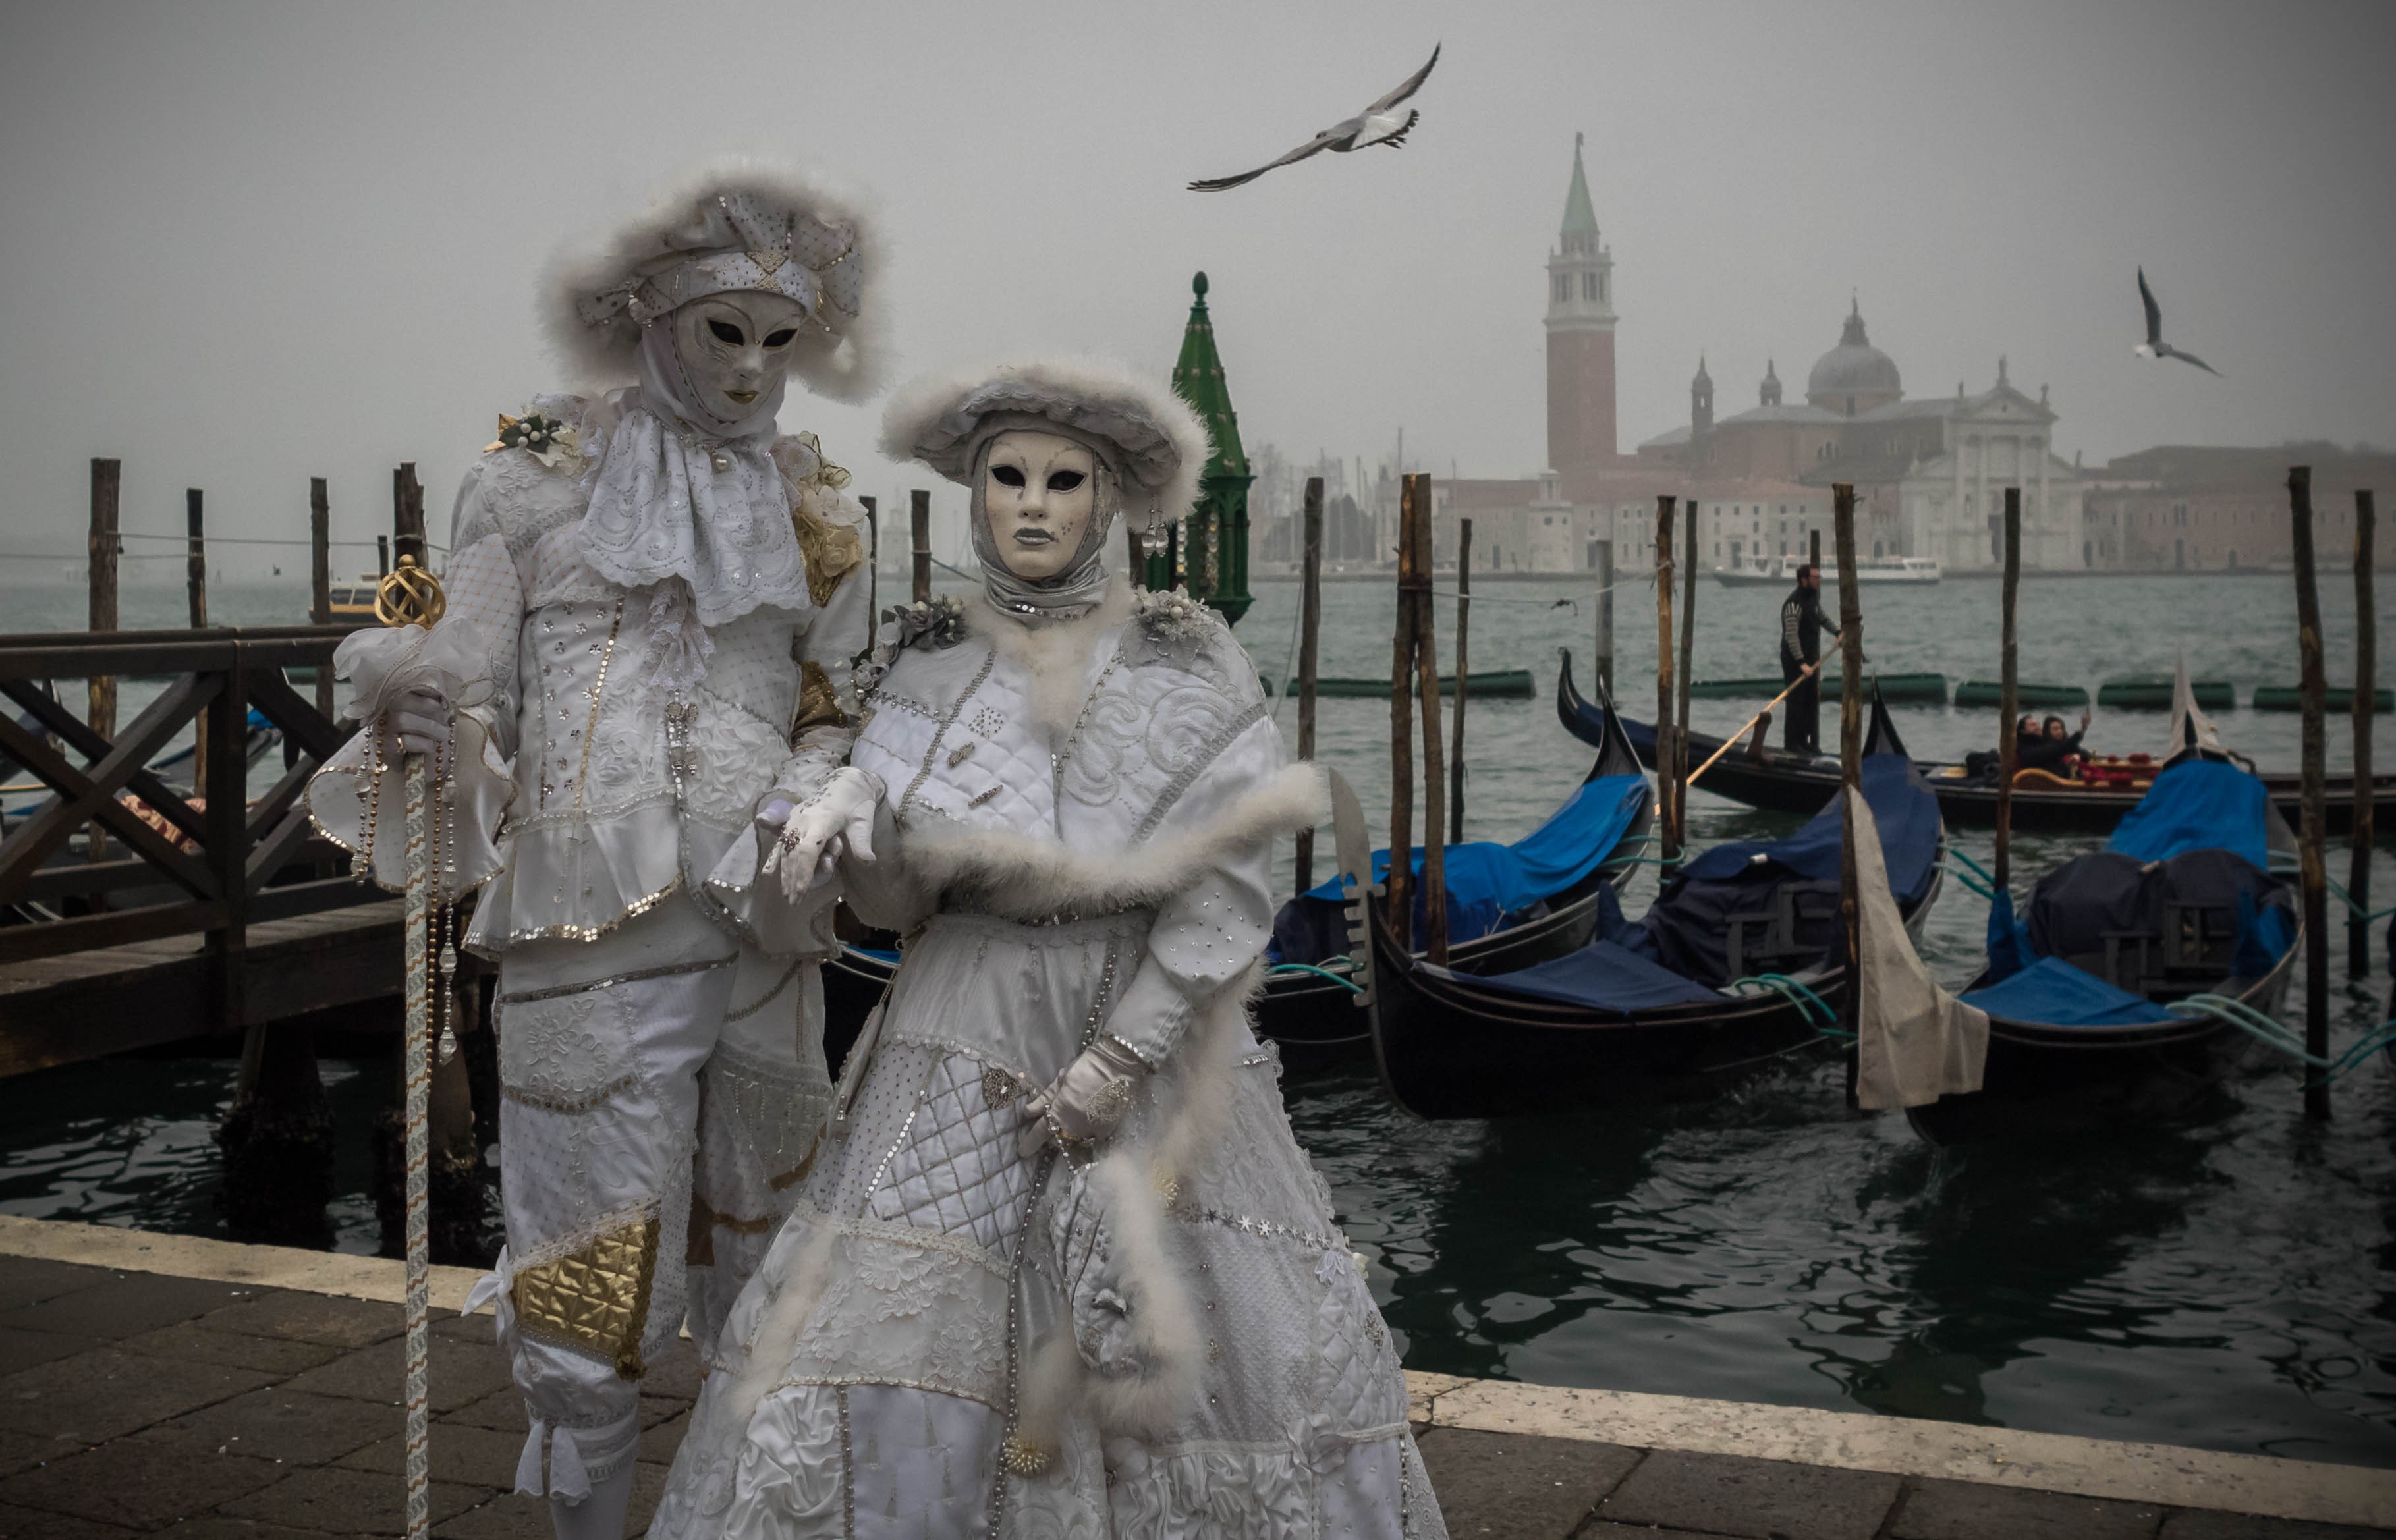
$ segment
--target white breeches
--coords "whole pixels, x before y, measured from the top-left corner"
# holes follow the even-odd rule
[[[499,1013],[502,1093],[500,1148],[509,1307],[502,1330],[533,1427],[519,1472],[520,1490],[541,1492],[541,1447],[550,1429],[548,1490],[570,1498],[623,1467],[636,1450],[638,1386],[649,1360],[673,1343],[687,1314],[693,1334],[711,1341],[812,1163],[830,1093],[822,1058],[820,984],[816,968],[739,946],[686,902],[674,898],[592,942],[522,942],[502,957]]]

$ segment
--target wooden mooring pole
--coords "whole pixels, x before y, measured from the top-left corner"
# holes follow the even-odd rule
[[[379,533],[376,538],[378,555],[378,577],[387,576],[392,569],[390,544],[390,536]]]
[[[1859,893],[1856,874],[1856,831],[1846,794],[1859,788],[1862,750],[1862,642],[1854,523],[1854,491],[1851,484],[1834,484],[1834,535],[1840,581],[1840,626],[1843,666],[1840,737],[1843,830],[1841,904],[1844,958],[1849,968],[1848,986],[1844,996],[1842,1016],[1851,1031],[1856,1025],[1861,992],[1859,934]]]
[[[1300,646],[1298,663],[1298,758],[1304,763],[1314,759],[1321,601],[1324,479],[1318,476],[1309,478],[1304,491]],[[1312,888],[1313,828],[1300,830],[1296,840],[1296,890],[1301,894]],[[1134,570],[1138,573],[1145,564],[1135,560]]]
[[[1413,570],[1418,587],[1414,596],[1416,637],[1416,676],[1421,706],[1425,790],[1423,891],[1425,903],[1424,943],[1429,962],[1444,967],[1448,958],[1445,889],[1444,879],[1445,820],[1442,796],[1444,775],[1439,675],[1436,663],[1435,610],[1431,590],[1433,550],[1431,525],[1431,477],[1428,472],[1404,474],[1404,516],[1409,522],[1414,551]]]
[[[331,624],[328,483],[326,477],[310,478],[311,587],[311,623],[321,626]],[[314,669],[314,695],[317,710],[330,721],[334,711],[334,681],[330,665]]]
[[[2373,490],[2358,489],[2355,493],[2354,578],[2356,598],[2355,667],[2351,700],[2353,803],[2350,821],[2348,934],[2349,978],[2364,979],[2370,973],[2370,865],[2375,843],[2372,741],[2376,683],[2376,611],[2375,607],[2376,516]]]
[[[202,489],[189,488],[186,494],[187,533],[186,571],[189,623],[192,630],[205,630],[209,625]],[[208,774],[210,719],[216,713],[204,710],[193,722],[194,744],[192,766],[192,789],[193,796],[206,796]]]
[[[2019,576],[2020,521],[2018,486],[2005,487],[2003,531],[2003,563],[2001,594],[2001,672],[1998,790],[1991,885],[2002,892],[2009,887],[2011,819],[2013,787],[2018,748],[2016,730],[2018,710],[2017,608]]]
[[[925,488],[911,491],[912,601],[920,604],[928,602],[932,595],[932,551],[930,529],[930,492]]]
[[[2315,566],[2309,466],[2291,467],[2286,480],[2291,498],[2291,532],[2299,625],[2301,728],[2300,881],[2305,933],[2306,991],[2305,1050],[2317,1063],[2328,1057],[2328,952],[2325,861],[2324,711],[2325,680]],[[2315,1066],[2305,1069],[2304,1111],[2309,1121],[2327,1121],[2331,1114],[2328,1084]]]
[[[1657,737],[1655,763],[1659,809],[1660,856],[1668,868],[1677,861],[1680,849],[1677,832],[1674,728],[1676,721],[1673,662],[1672,591],[1675,498],[1670,495],[1657,495],[1655,561],[1656,598],[1658,628]]]
[[[1449,840],[1463,841],[1465,777],[1465,722],[1469,694],[1469,647],[1471,611],[1471,560],[1473,526],[1471,518],[1458,519],[1458,579],[1454,716],[1448,770],[1450,785],[1447,830]]]
[[[1397,551],[1398,577],[1393,637],[1391,708],[1391,835],[1384,889],[1391,926],[1404,950],[1414,950],[1411,896],[1413,824],[1415,670],[1418,637],[1413,606],[1418,578],[1413,568],[1415,551],[1410,538],[1412,481],[1402,478]]]
[[[1682,593],[1679,654],[1676,671],[1673,750],[1671,763],[1673,824],[1672,838],[1675,849],[1686,846],[1686,806],[1689,786],[1689,750],[1692,679],[1694,665],[1694,616],[1699,569],[1698,550],[1698,499],[1688,498],[1684,508],[1681,567]]]
[[[1597,591],[1595,602],[1592,672],[1611,694],[1614,684],[1614,599],[1615,543],[1608,519],[1609,534],[1599,542],[1595,576]]]
[[[867,567],[869,589],[869,607],[867,623],[869,637],[878,628],[881,612],[878,605],[879,550],[878,498],[872,495],[860,495],[858,499],[865,513],[867,526]]]
[[[119,626],[118,587],[121,463],[118,459],[94,458],[90,463],[89,532],[87,537],[88,624],[92,631],[114,631]],[[87,680],[87,724],[99,737],[113,740],[117,700],[116,680],[113,676],[94,676]],[[96,819],[87,825],[87,857],[94,863],[106,858],[107,843],[103,825]]]
[[[412,557],[419,568],[432,571],[427,542],[423,494],[414,462],[403,462],[394,471],[393,558]]]

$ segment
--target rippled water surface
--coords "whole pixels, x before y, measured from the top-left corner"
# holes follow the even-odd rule
[[[2261,1065],[2181,1126],[2119,1129],[2088,1143],[1931,1150],[1897,1116],[1847,1113],[1839,1065],[1824,1058],[1704,1106],[1476,1122],[1423,1124],[1391,1109],[1366,1070],[1288,1085],[1292,1120],[1326,1175],[1414,1368],[1535,1381],[1884,1412],[2372,1464],[2396,1463],[2396,1099],[2384,1058],[2338,1082],[2331,1124],[2303,1123],[2296,1075]],[[166,1060],[86,1066],[0,1082],[0,1210],[213,1232],[214,1117],[231,1085],[228,1063]],[[2197,677],[2291,684],[2296,674],[2292,585],[2281,578],[2032,581],[2023,587],[2022,677],[2060,684],[2167,673],[2183,648]],[[1534,669],[1540,697],[1470,707],[1468,834],[1512,839],[1535,825],[1587,770],[1588,756],[1553,721],[1554,648],[1573,646],[1585,681],[1592,607],[1585,584],[1485,584],[1473,618],[1472,665]],[[1930,591],[1867,591],[1866,641],[1879,668],[1996,677],[1997,585],[1952,580]],[[1697,678],[1770,674],[1777,592],[1701,591]],[[1387,677],[1391,597],[1380,583],[1327,586],[1323,673]],[[1321,754],[1353,779],[1377,821],[1386,819],[1387,708],[1359,699],[1322,703]],[[1627,709],[1652,714],[1655,624],[1650,591],[1633,583],[1617,593],[1616,650]],[[1950,985],[1977,969],[1985,906],[1951,883],[1924,931],[1925,960]],[[1896,718],[1914,753],[1947,757],[1992,742],[1994,713],[1908,708]],[[2342,924],[2334,918],[2333,1042],[2343,1046],[2388,1015],[2385,949],[2366,988],[2345,984]],[[1262,583],[1241,632],[1269,679],[1284,670],[1297,589]],[[2271,768],[2296,763],[2297,719],[2237,710],[2221,717],[2225,738]],[[344,1250],[373,1247],[363,1150],[345,1148],[337,1225]],[[1690,818],[1698,843],[1793,827],[1698,792]],[[2331,678],[2348,677],[2353,605],[2349,578],[2323,578]],[[344,1129],[362,1127],[383,1070],[327,1066]],[[81,597],[9,592],[10,630],[77,623]],[[2090,733],[2098,750],[2159,748],[2160,716],[2110,712]],[[232,591],[219,608],[238,617],[284,618],[303,602],[273,591]],[[2099,842],[2029,836],[2016,843],[2017,870],[2030,874]],[[1722,733],[1762,702],[1699,702],[1697,726]],[[2378,904],[2396,902],[2396,867],[2383,843],[2373,883]],[[2378,720],[2376,763],[2396,765],[2396,727]],[[2328,733],[2332,765],[2347,763],[2349,736],[2340,717]],[[1990,836],[1964,830],[1957,845],[1986,863]],[[176,623],[180,594],[164,593],[150,623]],[[1654,890],[1640,879],[1628,904],[1636,914]],[[1442,662],[1454,657],[1443,600]],[[2301,1019],[2301,981],[2283,1016]]]

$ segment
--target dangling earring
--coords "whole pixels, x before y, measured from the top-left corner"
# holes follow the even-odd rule
[[[1150,557],[1160,555],[1165,548],[1166,538],[1162,519],[1161,503],[1161,499],[1151,501],[1147,525],[1141,536],[1142,551]]]

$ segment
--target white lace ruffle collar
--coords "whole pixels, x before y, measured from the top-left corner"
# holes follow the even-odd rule
[[[687,584],[701,625],[716,628],[763,604],[798,612],[811,607],[802,553],[792,517],[790,494],[770,453],[777,432],[770,417],[760,430],[735,438],[709,439],[648,409],[638,388],[615,392],[587,416],[581,437],[584,452],[594,458],[586,481],[591,498],[580,527],[585,560],[602,576],[629,589],[645,589],[678,577]]]

